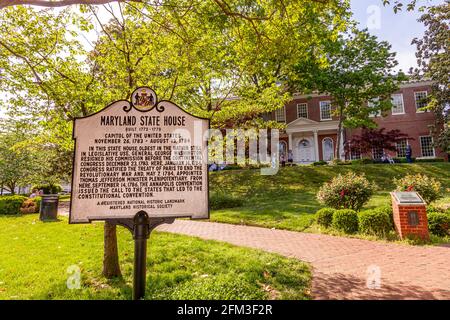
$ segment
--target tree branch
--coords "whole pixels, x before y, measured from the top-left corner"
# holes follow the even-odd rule
[[[125,0],[61,0],[57,1],[39,0],[0,0],[0,9],[5,7],[19,5],[32,5],[46,7],[59,7],[72,5],[77,4],[86,4],[99,5],[114,2],[124,2]],[[128,1],[138,2],[142,2],[142,0],[126,0]]]

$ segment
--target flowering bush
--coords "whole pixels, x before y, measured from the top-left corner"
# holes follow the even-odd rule
[[[335,177],[329,182],[322,185],[317,194],[317,199],[322,203],[330,207],[338,209],[344,208],[347,209],[359,210],[370,198],[373,193],[373,187],[365,177],[364,175],[358,175],[353,172],[349,172],[349,173]]]
[[[358,230],[358,216],[356,212],[356,211],[349,209],[342,209],[334,212],[333,217],[332,224],[333,228],[334,228],[345,233],[350,234],[356,233]]]
[[[414,191],[418,192],[425,201],[428,204],[440,198],[441,196],[441,186],[440,182],[433,178],[420,174],[414,175],[407,175],[400,179],[394,179],[397,191]]]

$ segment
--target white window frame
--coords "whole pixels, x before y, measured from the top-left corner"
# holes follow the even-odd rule
[[[297,106],[297,118],[303,118],[307,119],[309,118],[308,109],[308,103],[298,103]],[[299,107],[302,106],[304,106],[306,109],[305,108],[306,112],[306,117],[300,117],[299,114]]]
[[[426,111],[424,110],[419,110],[419,107],[417,105],[417,100],[418,102],[416,94],[423,93],[425,93],[425,97],[428,97],[428,92],[426,91],[416,91],[415,93],[414,91],[414,96],[416,111],[416,113],[423,113]]]
[[[436,156],[436,151],[433,145],[434,141],[433,137],[429,135],[425,135],[427,136],[419,136],[419,140],[421,152],[421,158],[435,158]],[[433,153],[433,155],[431,156],[424,156],[423,153],[422,138],[427,138],[427,137],[431,138],[431,146]]]
[[[323,121],[328,121],[332,120],[332,110],[331,101],[329,100],[323,100],[325,101],[321,101],[319,102],[320,120]],[[330,115],[330,118],[322,118],[322,104],[324,103],[328,103],[330,112],[329,111]]]
[[[282,108],[275,110],[275,118],[276,122],[282,122],[286,123],[286,108],[284,105]],[[278,112],[281,111],[282,111],[284,115],[284,119],[280,120],[279,120],[278,116],[279,116]]]
[[[398,158],[402,158],[406,157],[406,155],[406,154],[405,155],[405,156],[400,156],[398,150],[398,141],[396,144],[396,154]],[[406,147],[407,149],[407,147],[409,144],[409,140],[406,138],[405,138],[401,140],[406,140]],[[405,151],[405,154],[406,153],[406,148]]]
[[[393,104],[394,96],[400,96],[401,98],[402,107],[403,111],[401,112],[394,112],[394,106],[392,106],[391,111],[392,115],[400,115],[405,114],[405,107],[404,103],[403,94],[401,93],[399,94],[393,94],[392,93],[391,98]]]
[[[326,137],[322,139],[322,159],[325,161],[332,161],[334,158],[334,154],[335,150],[334,143],[333,139],[330,137]],[[327,141],[331,141],[331,147],[332,151],[331,158],[330,160],[325,160],[325,142]]]
[[[369,110],[369,116],[370,118],[381,117],[381,110],[377,110],[375,114],[375,112],[370,112]],[[379,101],[379,97],[373,99],[368,101],[367,103],[368,109],[373,108],[373,101]]]
[[[381,151],[380,157],[379,158],[375,158],[375,154],[374,149],[375,151],[376,147],[372,147],[371,152],[373,161],[374,160],[381,160],[383,156],[383,155],[385,152],[384,148],[379,148],[381,149],[377,151]]]

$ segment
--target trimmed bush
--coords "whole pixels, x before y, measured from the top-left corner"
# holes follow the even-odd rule
[[[318,224],[327,228],[331,226],[333,218],[333,215],[336,210],[332,208],[322,208],[316,212],[316,221]]]
[[[368,158],[361,158],[363,159],[359,159],[351,160],[351,163],[355,165],[374,164],[372,163],[374,163],[372,159]]]
[[[429,159],[425,158],[423,159],[416,159],[415,162],[418,163],[424,163],[439,162],[443,162],[446,160],[443,158],[435,158]]]
[[[22,214],[26,214],[35,213],[39,212],[39,210],[34,199],[26,199],[22,204],[20,211]]]
[[[243,205],[244,201],[240,198],[224,193],[215,193],[210,196],[210,208],[215,210],[220,209],[239,207]]]
[[[343,209],[339,210],[336,210],[333,215],[332,226],[337,230],[345,232],[343,233],[351,234],[356,233],[358,230],[358,216],[356,212],[356,211],[349,209]]]
[[[43,190],[43,193],[46,194],[57,194],[62,191],[62,189],[61,185],[56,184],[54,185],[47,184],[44,184],[40,185],[36,185],[31,188],[33,190]]]
[[[442,196],[441,193],[441,183],[437,180],[421,174],[417,174],[415,175],[407,175],[400,179],[394,179],[397,191],[414,191],[418,192],[425,201],[428,204],[438,199]]]
[[[349,172],[344,175],[340,174],[332,179],[331,181],[322,185],[317,194],[317,199],[322,203],[330,207],[337,209],[342,209],[340,208],[358,210],[369,200],[373,193],[373,187],[365,177],[364,175],[358,175],[353,172]]]
[[[318,166],[325,165],[329,164],[325,161],[323,160],[319,160],[321,161],[317,161],[313,163],[313,166]]]
[[[431,212],[427,214],[429,231],[433,234],[439,236],[444,236],[449,235],[450,229],[450,215],[449,215],[445,213],[435,212]]]
[[[392,220],[386,212],[387,211],[374,209],[372,210],[366,210],[358,213],[358,220],[359,232],[370,235],[374,235],[383,237],[393,229]]]
[[[0,215],[10,215],[21,214],[20,209],[22,205],[27,198],[23,196],[15,195],[13,196],[4,196],[0,197]]]

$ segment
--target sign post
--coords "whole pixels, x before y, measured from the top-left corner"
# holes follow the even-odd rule
[[[92,115],[74,120],[73,138],[75,143],[69,223],[89,223],[96,220],[101,220],[125,227],[132,232],[135,244],[134,261],[133,299],[142,299],[145,293],[147,241],[153,229],[162,223],[171,223],[178,217],[197,219],[209,218],[207,154],[207,144],[209,120],[191,115],[170,101],[158,101],[156,94],[151,88],[142,87],[135,90],[131,96],[131,101],[120,100]]]

